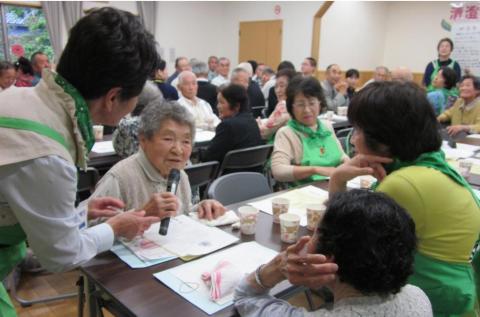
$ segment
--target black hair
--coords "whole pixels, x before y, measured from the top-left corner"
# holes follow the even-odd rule
[[[231,110],[235,110],[237,107],[239,113],[249,111],[249,104],[247,92],[243,86],[235,84],[230,84],[221,87],[219,91],[223,97],[227,102]]]
[[[3,72],[10,69],[15,69],[13,64],[7,61],[0,61],[0,75],[3,75]]]
[[[442,77],[444,78],[444,84],[445,88],[449,90],[455,87],[457,82],[457,75],[455,71],[451,68],[446,66],[440,67],[439,72],[441,69],[442,73]]]
[[[326,70],[327,72],[334,66],[338,66],[338,64],[331,64],[327,66]]]
[[[360,74],[358,70],[356,69],[349,69],[345,74],[345,78],[355,77],[358,78],[360,77]]]
[[[90,100],[104,96],[111,88],[121,87],[120,98],[126,100],[139,95],[147,79],[156,68],[158,54],[157,53],[153,36],[145,30],[139,18],[128,12],[108,7],[104,7],[93,11],[78,21],[71,29],[68,41],[57,66],[57,72],[76,88],[85,99]]]
[[[308,60],[311,66],[316,68],[317,66],[317,62],[315,58],[311,57],[307,57],[306,60]]]
[[[283,69],[289,68],[294,70],[295,72],[295,67],[292,62],[291,62],[287,60],[280,62],[278,66],[277,67],[277,72]]]
[[[340,281],[349,284],[365,295],[376,295],[385,296],[398,293],[407,282],[408,277],[413,273],[414,257],[417,241],[415,233],[415,223],[406,211],[388,196],[382,193],[357,189],[335,194],[327,204],[327,209],[317,229],[318,239],[316,252],[328,256],[332,256],[339,268],[337,273]]]
[[[166,61],[160,58],[158,60],[157,69],[158,69],[162,71],[164,71],[166,67]]]
[[[189,60],[185,57],[181,56],[182,57],[177,57],[175,60],[175,68],[177,68],[180,61],[184,59],[188,61]]]
[[[18,58],[18,59],[14,64],[14,66],[17,71],[20,69],[24,74],[28,74],[33,76],[34,74],[33,68],[31,62],[26,58],[22,56]]]
[[[289,82],[296,76],[297,76],[297,72],[296,72],[293,70],[288,68],[280,70],[276,75],[276,78],[283,77],[287,77],[287,78]]]
[[[473,83],[474,89],[480,91],[480,78],[476,76],[472,75],[465,75],[461,78],[460,83],[467,79],[471,79]]]
[[[247,61],[252,67],[252,71],[254,75],[259,64],[254,60],[249,60]]]
[[[383,151],[382,147],[386,147],[390,155],[403,161],[412,161],[422,154],[439,150],[441,145],[441,139],[435,114],[423,90],[416,83],[386,82],[375,82],[368,85],[353,98],[348,108],[348,118],[354,127],[360,128],[364,134],[367,147],[373,151]]]
[[[30,61],[33,65],[35,63],[35,59],[37,55],[47,55],[42,51],[38,51],[34,52],[31,56]]]
[[[286,93],[287,97],[286,102],[286,107],[288,112],[293,119],[296,119],[294,115],[293,109],[293,105],[295,97],[301,92],[305,97],[314,97],[318,99],[320,103],[320,114],[327,106],[323,90],[319,82],[316,78],[309,76],[310,77],[295,76],[289,83]]]
[[[441,39],[440,39],[437,45],[437,51],[439,50],[440,46],[443,42],[448,42],[450,44],[451,50],[452,52],[454,48],[454,46],[453,42],[450,38],[446,37]]]

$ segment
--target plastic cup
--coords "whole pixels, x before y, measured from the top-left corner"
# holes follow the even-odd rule
[[[468,179],[469,178],[471,174],[471,170],[473,163],[470,161],[464,160],[460,160],[459,163],[459,171],[462,176],[466,179]]]
[[[257,217],[259,210],[252,206],[243,206],[238,209],[238,211],[240,219],[240,229],[242,233],[243,234],[247,235],[251,235],[255,234],[256,228]]]
[[[280,223],[279,216],[284,213],[287,213],[289,208],[289,200],[285,198],[281,198],[280,197],[272,199],[273,223]]]
[[[103,140],[104,127],[101,125],[94,125],[93,128],[95,139],[96,141],[100,141]]]
[[[300,222],[300,216],[290,213],[285,213],[280,215],[281,237],[281,241],[285,242],[286,243],[295,243],[297,240]]]
[[[347,116],[347,113],[348,107],[342,106],[343,107],[338,107],[337,110],[337,114],[340,116]]]
[[[322,204],[310,204],[312,205],[307,205],[306,209],[307,211],[307,229],[313,231],[316,229],[318,224],[321,220],[322,219],[326,209],[326,206]]]

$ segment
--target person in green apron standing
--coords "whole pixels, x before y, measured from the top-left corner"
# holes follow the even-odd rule
[[[461,77],[461,69],[459,64],[454,60],[450,58],[452,52],[454,48],[453,41],[449,38],[443,38],[437,43],[438,59],[431,61],[427,66],[425,70],[423,80],[423,84],[427,89],[427,93],[435,90],[436,89],[433,85],[433,80],[437,75],[441,67],[447,67],[451,68],[456,72],[457,76],[457,82]]]
[[[326,179],[334,171],[336,167],[348,159],[329,122],[317,119],[322,109],[326,109],[326,104],[323,92],[318,80],[312,77],[305,78],[295,78],[288,84],[286,106],[291,117],[286,126],[278,130],[274,142],[274,148],[271,161],[273,177],[278,181],[290,183],[296,185]]]
[[[350,106],[348,116],[355,129],[352,140],[358,155],[337,168],[330,178],[329,189],[330,194],[346,190],[346,182],[354,177],[367,174],[375,176],[378,182],[373,186],[373,190],[383,192],[388,195],[409,212],[415,222],[418,245],[415,257],[414,272],[408,282],[419,287],[427,294],[432,305],[434,316],[440,317],[453,316],[473,316],[477,299],[476,294],[474,271],[470,262],[473,248],[479,236],[480,228],[480,208],[479,201],[464,178],[446,162],[444,152],[440,149],[442,141],[438,131],[434,112],[421,88],[409,83],[402,83],[374,83],[362,90]]]
[[[62,271],[71,269],[89,260],[99,253],[111,249],[115,237],[131,238],[145,230],[159,218],[154,216],[146,217],[144,211],[121,213],[112,212],[112,208],[123,208],[123,202],[107,197],[92,199],[85,209],[76,209],[74,205],[77,185],[77,167],[86,169],[88,153],[94,144],[92,124],[116,125],[120,119],[135,107],[137,98],[147,78],[154,68],[157,55],[153,36],[147,32],[137,18],[130,13],[110,8],[104,8],[95,11],[84,17],[70,30],[70,35],[58,64],[57,73],[47,69],[42,72],[42,81],[34,88],[20,88],[0,92],[0,280],[4,279],[25,254],[27,241],[44,268],[53,271]],[[5,317],[17,316],[15,310],[4,287],[0,283],[0,316]],[[91,218],[102,216],[111,216],[106,222],[86,229],[87,216]]]

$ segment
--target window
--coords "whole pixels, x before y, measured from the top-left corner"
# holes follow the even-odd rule
[[[8,60],[14,62],[18,57],[23,56],[29,59],[34,52],[39,51],[44,52],[53,61],[53,51],[47,29],[45,17],[41,8],[26,7],[22,6],[4,4],[0,3],[0,21],[1,25],[0,44],[0,60]]]

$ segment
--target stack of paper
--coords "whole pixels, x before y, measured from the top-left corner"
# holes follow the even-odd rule
[[[197,129],[195,136],[195,142],[198,143],[211,141],[214,137],[216,132]]]
[[[215,302],[210,299],[210,291],[201,278],[202,273],[211,271],[220,261],[226,260],[233,264],[241,271],[242,275],[252,272],[260,265],[269,261],[275,257],[277,252],[262,246],[255,242],[248,242],[229,248],[225,250],[162,272],[155,273],[154,276],[178,294],[208,314],[212,314],[232,304],[233,302],[233,293],[223,297],[221,302]]]
[[[302,188],[296,189],[262,200],[248,203],[261,211],[269,214],[273,214],[272,207],[272,199],[279,197],[286,198],[290,201],[289,209],[288,213],[294,213],[300,216],[300,225],[307,226],[306,206],[310,204],[315,204],[324,203],[328,198],[328,192],[317,187],[311,185]]]
[[[455,160],[461,158],[468,158],[473,156],[476,152],[480,151],[480,147],[478,146],[471,145],[459,143],[456,143],[456,148],[453,148],[449,146],[447,141],[443,141],[441,150],[442,149],[443,150],[445,154],[447,159],[451,159]]]

